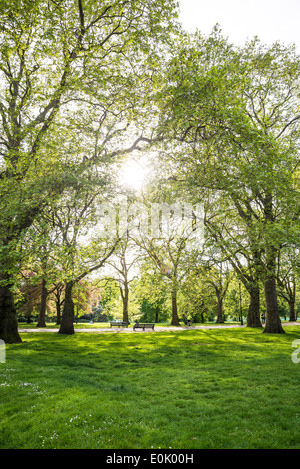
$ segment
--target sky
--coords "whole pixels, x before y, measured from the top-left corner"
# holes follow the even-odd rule
[[[300,13],[300,0],[232,0],[179,0],[180,9],[181,11],[179,19],[183,28],[193,32],[196,28],[201,32],[208,35],[218,22],[223,34],[228,37],[229,41],[239,45],[243,44],[246,40],[258,36],[261,41],[266,44],[271,44],[278,40],[287,45],[292,43],[296,44],[298,53],[300,53],[300,29],[299,25]]]

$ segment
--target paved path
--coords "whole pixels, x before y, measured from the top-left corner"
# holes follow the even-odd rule
[[[224,329],[241,328],[245,328],[246,325],[206,325],[201,326],[186,327],[188,326],[169,326],[163,327],[157,326],[154,332],[178,331],[187,330],[213,329]],[[108,327],[106,328],[75,328],[75,332],[105,333],[107,332],[116,333],[129,333],[148,332],[146,331],[134,331],[131,327],[127,328],[112,328]],[[21,333],[32,332],[58,332],[58,328],[49,328],[20,328],[17,330]],[[300,322],[284,322],[281,326],[300,326]]]
[[[239,325],[232,325],[224,326],[220,325],[216,326],[212,325],[211,326],[207,325],[208,326],[196,326],[192,327],[176,326],[157,326],[154,332],[167,331],[191,330],[200,329],[208,329],[229,328],[235,328],[246,327]],[[115,328],[117,327],[111,328],[110,327],[104,328],[75,328],[75,332],[95,332],[99,333],[110,332],[116,332],[121,333],[119,332],[129,333],[136,332],[134,333],[141,332],[149,332],[149,330],[143,331],[134,331],[132,327],[127,328],[125,327]],[[18,328],[19,332],[23,333],[28,332],[57,332],[59,328],[49,328]]]

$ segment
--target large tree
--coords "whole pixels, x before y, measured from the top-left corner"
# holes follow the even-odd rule
[[[211,246],[209,251],[221,251],[225,259],[230,263],[249,294],[250,300],[247,317],[247,327],[261,327],[260,314],[260,274],[263,269],[262,254],[262,248],[253,243],[253,238],[247,234],[247,227],[241,218],[236,218],[235,207],[229,199],[224,200],[223,197],[214,191],[213,198],[206,197],[205,208],[205,221],[204,219],[206,242]]]
[[[44,216],[53,227],[51,231],[55,233],[56,244],[53,248],[52,256],[56,258],[57,276],[65,285],[65,293],[61,324],[59,332],[66,334],[74,334],[74,304],[72,296],[72,292],[75,285],[90,274],[104,265],[105,261],[111,256],[119,242],[118,233],[108,235],[103,229],[100,208],[103,201],[103,183],[95,173],[86,181],[78,181],[77,187],[66,192],[59,202],[59,206],[53,207],[49,214]]]
[[[114,251],[113,255],[107,260],[106,265],[113,267],[112,278],[114,282],[118,283],[122,300],[123,310],[123,322],[129,323],[130,320],[129,315],[129,305],[130,285],[134,280],[137,274],[137,270],[138,264],[142,257],[142,253],[138,250],[136,245],[132,241],[127,234],[122,237],[118,246],[118,249]]]
[[[142,209],[142,218],[134,218],[134,222],[138,227],[137,231],[133,229],[132,236],[137,244],[142,248],[163,276],[167,279],[172,305],[172,314],[171,325],[179,326],[178,305],[178,293],[183,279],[186,273],[190,269],[189,260],[190,255],[193,248],[194,237],[193,222],[193,214],[189,206],[184,207],[180,204],[156,203],[150,204],[149,199]],[[149,217],[151,220],[150,227],[148,227]]]
[[[57,2],[53,0],[13,0],[9,2],[2,2],[0,8],[0,73],[1,77],[0,122],[1,173],[0,178],[1,229],[0,234],[1,260],[0,307],[0,338],[9,343],[21,341],[17,328],[15,309],[11,291],[14,280],[12,274],[18,260],[14,254],[21,235],[33,222],[37,214],[42,211],[50,194],[61,194],[69,180],[70,171],[64,176],[60,170],[55,142],[63,140],[62,135],[57,140],[57,132],[64,128],[64,112],[80,115],[83,105],[91,102],[91,90],[97,85],[96,98],[92,105],[104,105],[106,112],[114,112],[112,102],[108,103],[108,97],[112,96],[110,84],[116,82],[125,89],[125,81],[121,79],[125,61],[127,62],[127,70],[132,70],[138,62],[139,72],[131,82],[135,85],[140,83],[142,64],[150,57],[153,65],[153,56],[157,48],[156,44],[165,38],[172,25],[176,1],[131,0],[98,2],[94,0],[64,0]],[[130,92],[131,100],[127,107],[132,109],[139,93]],[[39,166],[45,167],[45,162],[49,162],[49,170],[46,178]],[[73,171],[78,158],[69,162],[68,169]]]
[[[296,314],[295,309],[297,286],[296,265],[299,258],[299,249],[294,245],[289,246],[285,246],[281,249],[280,254],[278,257],[278,267],[277,276],[278,292],[280,297],[288,303],[289,309],[289,321],[296,321]]]
[[[263,266],[261,276],[264,286],[267,314],[265,332],[276,333],[283,332],[278,311],[276,284],[276,261],[280,247],[291,233],[290,227],[298,223],[299,207],[299,197],[297,176],[300,114],[299,115],[300,60],[292,46],[286,47],[277,43],[269,47],[264,46],[256,39],[236,51],[216,30],[207,39],[198,34],[181,42],[168,66],[168,82],[163,93],[159,97],[161,101],[161,116],[160,135],[172,142],[172,158],[181,162],[181,178],[193,196],[204,187],[217,191],[235,207],[235,216],[243,220],[253,249],[263,250]]]

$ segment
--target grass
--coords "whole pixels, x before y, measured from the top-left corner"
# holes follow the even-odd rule
[[[230,449],[283,449],[300,448],[300,412],[299,408],[300,364],[294,364],[291,359],[293,340],[300,339],[300,327],[287,326],[283,335],[262,334],[262,330],[242,329],[207,329],[170,332],[106,333],[102,334],[78,332],[71,337],[53,333],[39,332],[22,334],[23,344],[6,345],[6,363],[0,363],[0,448],[37,449],[41,448],[96,449],[107,448],[122,449],[161,448],[184,449],[204,448]]]

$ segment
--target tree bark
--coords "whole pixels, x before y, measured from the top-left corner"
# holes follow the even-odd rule
[[[217,318],[216,323],[224,323],[223,308],[223,300],[222,296],[218,295],[217,296]]]
[[[59,325],[61,324],[61,306],[62,306],[64,302],[65,301],[61,299],[62,295],[63,289],[62,285],[58,284],[57,283],[56,287],[53,292],[55,296],[56,311],[57,317],[56,324]]]
[[[266,323],[265,328],[263,332],[266,333],[285,333],[282,327],[278,309],[277,293],[276,288],[276,282],[275,277],[270,277],[265,280],[264,285],[265,296],[266,306]]]
[[[264,282],[264,287],[266,307],[266,323],[264,333],[284,333],[279,314],[276,284],[276,261],[278,253],[278,249],[269,241],[269,237],[267,233],[266,254],[266,266]],[[267,194],[265,198],[264,208],[265,220],[272,227],[275,219],[273,211],[273,198],[271,194]]]
[[[20,343],[22,342],[21,338],[18,332],[18,323],[17,319],[16,310],[14,303],[13,295],[11,291],[7,276],[4,276],[7,278],[2,277],[3,283],[0,287],[0,339],[9,344]]]
[[[120,289],[123,305],[123,322],[125,322],[129,323],[128,307],[129,299],[129,290],[128,285],[129,284],[125,283],[124,287],[124,291],[120,285]]]
[[[159,321],[159,306],[156,306],[155,309],[155,323],[158,323]]]
[[[61,324],[61,304],[59,299],[57,300],[56,301],[56,307],[57,319],[56,324],[59,325]]]
[[[46,315],[46,304],[48,293],[48,291],[46,287],[46,280],[44,279],[43,278],[42,283],[41,299],[40,312],[38,322],[36,327],[46,327],[45,317]]]
[[[294,277],[291,285],[289,282],[286,286],[286,289],[288,294],[289,314],[289,321],[292,322],[296,321],[295,307],[296,295],[296,282]]]
[[[178,317],[177,298],[177,290],[175,289],[173,289],[171,293],[172,297],[172,316],[171,325],[176,326],[180,326],[179,318]]]
[[[62,334],[75,334],[74,325],[74,304],[72,298],[72,290],[74,283],[73,281],[69,281],[66,283],[65,290],[65,298],[63,310],[62,315],[60,328],[58,332]]]
[[[259,285],[255,284],[257,285],[247,286],[247,289],[250,296],[250,302],[247,315],[247,327],[262,327],[262,326],[260,318],[260,298]]]
[[[296,321],[295,308],[295,298],[293,297],[294,298],[290,298],[289,303],[289,320],[290,322],[294,322]]]

